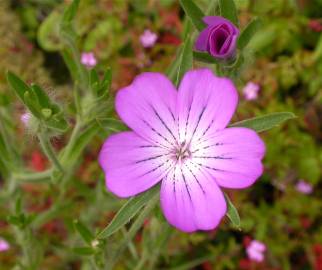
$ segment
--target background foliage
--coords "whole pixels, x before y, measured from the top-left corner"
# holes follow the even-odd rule
[[[154,216],[145,221],[144,226],[128,245],[118,261],[117,269],[175,269],[321,269],[322,245],[322,188],[321,173],[322,155],[321,146],[322,132],[321,128],[322,58],[322,39],[321,30],[322,0],[276,0],[272,1],[238,0],[237,5],[242,29],[254,17],[262,18],[262,26],[244,52],[245,61],[236,82],[240,93],[240,105],[234,121],[278,111],[292,111],[298,118],[262,134],[267,146],[264,175],[254,186],[246,190],[227,191],[238,210],[241,217],[241,229],[234,228],[226,219],[216,231],[184,234],[170,228],[165,222],[158,208]],[[55,185],[27,181],[19,183],[19,189],[11,192],[8,176],[3,169],[0,181],[0,236],[10,243],[9,251],[0,253],[0,269],[11,269],[18,264],[22,254],[29,254],[33,264],[42,269],[93,269],[93,256],[85,256],[91,251],[83,248],[86,237],[92,245],[91,236],[78,226],[77,220],[95,234],[95,229],[104,228],[124,202],[105,191],[103,175],[96,160],[102,140],[113,131],[101,128],[75,164],[76,171],[61,197]],[[49,166],[49,162],[41,152],[31,126],[26,128],[19,118],[26,111],[7,84],[5,77],[6,70],[11,70],[28,82],[37,82],[59,104],[63,106],[69,123],[74,123],[76,109],[72,102],[73,88],[71,77],[59,51],[63,45],[57,33],[57,22],[69,1],[47,0],[2,0],[0,4],[0,101],[1,121],[10,131],[9,137],[24,165],[35,171],[45,171]],[[130,83],[134,76],[143,71],[164,71],[172,61],[183,38],[184,24],[184,13],[176,0],[82,0],[76,18],[76,30],[79,37],[77,45],[81,51],[93,51],[98,61],[97,69],[102,75],[108,66],[113,70],[112,92]],[[256,263],[248,260],[245,251],[249,239],[257,239],[268,245],[264,263]],[[261,85],[258,99],[252,101],[244,100],[241,90],[249,80]],[[139,37],[146,28],[158,34],[158,41],[152,49],[144,49],[140,43]],[[309,195],[302,194],[294,188],[299,179],[303,179],[313,185],[313,193]],[[114,251],[117,240],[122,238],[124,231],[117,231],[106,244],[107,253]],[[62,149],[67,139],[67,135],[56,135],[52,139],[55,149]],[[24,215],[23,234],[14,224],[14,217]],[[208,6],[208,0],[194,1],[205,11]],[[37,221],[35,227],[28,227],[29,219]],[[58,198],[61,202],[58,207],[51,207]],[[111,103],[105,103],[109,110],[113,108]],[[83,237],[77,232],[83,231]]]

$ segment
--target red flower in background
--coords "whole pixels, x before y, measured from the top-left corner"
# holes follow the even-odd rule
[[[32,152],[31,157],[30,166],[36,171],[40,172],[45,170],[46,168],[47,159],[43,156],[43,154],[36,150]]]
[[[313,250],[315,257],[315,262],[314,269],[317,270],[322,270],[322,245],[320,244],[317,244],[313,245]]]

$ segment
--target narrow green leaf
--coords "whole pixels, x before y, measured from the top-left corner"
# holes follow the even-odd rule
[[[120,229],[126,224],[138,213],[140,209],[144,206],[153,198],[159,194],[159,189],[160,187],[158,185],[140,195],[133,197],[127,201],[119,211],[107,227],[100,232],[97,237],[101,239],[106,238],[113,234]]]
[[[35,100],[34,95],[34,93],[30,91],[28,91],[24,93],[24,99],[23,99],[25,104],[32,114],[39,119],[42,119],[43,117],[42,113],[41,112],[41,108],[38,103],[38,100]]]
[[[179,59],[180,59],[182,54],[183,48],[184,47],[180,46],[176,54],[176,56],[174,60],[170,65],[166,71],[166,73],[169,79],[174,83],[176,78],[176,74],[179,64]]]
[[[51,102],[49,96],[47,94],[39,85],[35,84],[31,84],[31,89],[35,95],[36,95],[40,105],[43,108],[51,108]]]
[[[183,76],[186,72],[192,68],[193,62],[193,52],[192,48],[193,46],[192,41],[189,35],[188,35],[183,45],[182,53],[179,57],[179,62],[176,75],[175,82],[174,82],[176,86],[178,86]]]
[[[193,51],[193,56],[195,60],[205,63],[213,64],[217,64],[218,62],[214,57],[207,53],[195,51]]]
[[[227,212],[226,214],[229,219],[235,227],[240,228],[240,218],[237,210],[233,204],[230,200],[228,196],[224,193],[227,205]]]
[[[9,71],[7,73],[7,80],[9,84],[21,100],[23,103],[24,101],[24,94],[29,91],[30,91],[30,87],[23,81],[17,76],[13,73]]]
[[[263,131],[268,130],[279,125],[283,122],[287,120],[296,118],[296,117],[293,113],[289,112],[275,112],[277,113],[273,113],[262,116],[244,120],[239,122],[234,123],[229,127],[245,127],[250,128],[258,132],[262,132]]]
[[[156,206],[159,200],[159,196],[156,195],[149,200],[144,208],[135,220],[127,233],[121,242],[115,249],[107,266],[107,269],[113,269],[113,267],[116,262],[122,254],[128,245],[129,241],[133,238],[142,226],[144,222],[148,216]]]
[[[98,123],[104,130],[114,132],[118,132],[128,130],[124,123],[117,119],[111,118],[97,118],[97,121]]]
[[[221,16],[224,17],[232,22],[235,26],[239,26],[239,22],[238,20],[236,7],[234,1],[235,0],[219,0],[220,12]]]
[[[238,44],[237,45],[239,49],[241,49],[245,48],[253,36],[259,29],[261,25],[262,24],[260,19],[256,18],[249,23],[241,33],[238,40]]]
[[[95,94],[97,93],[99,89],[99,85],[100,83],[98,74],[95,68],[93,68],[90,72],[90,81],[91,87],[93,91],[94,95]]]
[[[68,128],[68,123],[64,117],[60,114],[56,114],[54,115],[48,119],[46,119],[45,124],[50,128],[59,132],[65,132]]]
[[[204,14],[196,4],[191,0],[180,0],[180,4],[183,9],[184,10],[186,15],[190,18],[191,21],[198,30],[200,31],[204,29],[206,25],[205,24],[202,20],[205,16]]]
[[[76,15],[80,0],[73,0],[73,1],[67,8],[64,12],[63,15],[63,23],[69,23],[74,19],[75,15]]]
[[[91,244],[94,239],[94,235],[91,232],[84,224],[77,220],[74,220],[74,225],[75,229],[86,243],[89,244]]]
[[[96,251],[93,248],[89,247],[75,247],[74,249],[73,247],[73,252],[79,255],[85,256],[89,256],[95,254]]]
[[[97,95],[98,97],[105,96],[109,93],[111,85],[112,79],[112,72],[111,68],[108,68],[105,72],[104,76],[99,88]]]

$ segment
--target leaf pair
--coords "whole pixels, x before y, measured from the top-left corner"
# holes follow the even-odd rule
[[[46,92],[39,86],[35,84],[28,86],[26,83],[13,73],[9,71],[7,74],[7,80],[10,85],[20,99],[26,106],[33,115],[41,121],[49,128],[53,129],[57,131],[64,132],[68,127],[67,121],[65,119],[61,110],[58,105],[52,102]]]

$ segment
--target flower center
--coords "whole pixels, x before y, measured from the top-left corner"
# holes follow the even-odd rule
[[[172,153],[173,155],[173,160],[174,158],[176,162],[181,163],[185,161],[187,159],[192,157],[192,155],[190,149],[190,145],[184,142],[182,143],[176,147],[175,148]]]

